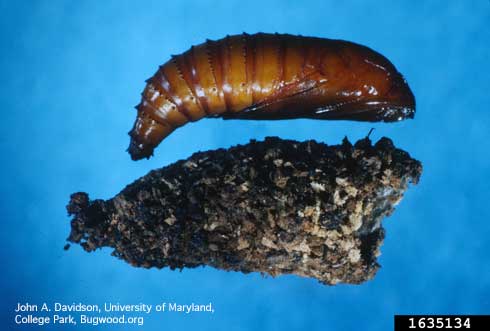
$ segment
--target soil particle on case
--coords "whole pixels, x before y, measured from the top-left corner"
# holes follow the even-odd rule
[[[330,146],[312,141],[300,142],[270,137],[261,142],[252,140],[247,144],[225,149],[196,153],[189,158],[151,172],[129,185],[113,198],[108,200],[89,200],[87,193],[73,193],[67,209],[72,217],[69,241],[80,244],[87,252],[103,247],[113,247],[113,255],[126,261],[134,266],[179,269],[207,265],[220,269],[247,272],[259,272],[270,275],[291,274],[315,278],[324,284],[353,283],[357,284],[374,277],[379,267],[377,261],[384,236],[381,220],[392,213],[410,183],[417,183],[422,171],[420,162],[411,158],[408,153],[394,147],[391,139],[381,138],[374,146],[367,137],[353,145],[345,138],[341,145]]]

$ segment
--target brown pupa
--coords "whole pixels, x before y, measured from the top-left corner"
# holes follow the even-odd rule
[[[131,141],[128,150],[133,160],[149,158],[158,144],[174,130],[190,121],[196,121],[204,117],[218,117],[229,119],[271,120],[301,118],[391,122],[413,117],[415,112],[415,99],[405,80],[388,59],[367,47],[347,41],[289,35],[260,33],[252,35],[245,34],[229,36],[216,41],[208,40],[202,44],[192,47],[181,55],[174,56],[159,68],[155,75],[148,80],[140,104],[136,107],[138,111],[137,118],[130,133]]]

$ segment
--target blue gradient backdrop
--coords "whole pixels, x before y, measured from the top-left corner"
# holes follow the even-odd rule
[[[83,330],[79,327],[20,328],[13,325],[13,310],[17,302],[70,302],[100,303],[110,301],[125,303],[214,302],[215,314],[151,314],[142,326],[85,327],[89,330],[392,330],[393,313],[490,313],[490,156],[489,73],[490,1],[210,1],[18,1],[0,1],[0,94],[1,102],[0,133],[1,300],[2,330],[27,329]],[[315,280],[286,275],[275,279],[205,268],[179,271],[136,269],[110,256],[107,248],[88,255],[76,246],[66,252],[62,249],[70,228],[65,206],[72,191],[87,191],[92,198],[108,198],[150,170],[189,156],[192,152],[230,146],[271,135],[300,140],[313,138],[334,145],[346,135],[353,141],[365,136],[371,127],[377,128],[371,137],[389,136],[399,146],[424,163],[424,171],[420,184],[412,188],[392,216],[385,220],[387,235],[380,259],[382,267],[375,279],[360,286],[323,286]],[[126,152],[128,137],[144,82],[172,54],[184,52],[191,44],[242,32],[281,32],[351,40],[370,46],[388,57],[406,77],[415,94],[418,108],[415,119],[395,124],[372,124],[302,120],[270,122],[203,120],[175,131],[156,151],[155,158],[133,163]]]

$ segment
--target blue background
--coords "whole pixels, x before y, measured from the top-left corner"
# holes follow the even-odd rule
[[[2,329],[12,329],[15,303],[69,302],[100,303],[111,301],[124,303],[213,302],[215,314],[153,314],[145,319],[144,327],[127,326],[85,327],[89,330],[358,330],[392,330],[393,314],[430,313],[490,313],[490,196],[489,117],[490,1],[254,1],[191,1],[43,1],[0,1],[0,74],[1,90],[0,146],[1,288]],[[70,228],[65,206],[71,193],[85,190],[93,198],[111,198],[127,184],[153,169],[186,157],[197,151],[230,146],[271,135],[300,140],[313,139],[337,145],[346,134],[353,141],[365,136],[371,127],[376,128],[371,138],[391,137],[396,145],[423,162],[424,171],[420,184],[411,188],[393,215],[384,221],[387,233],[380,260],[382,267],[375,279],[362,285],[323,286],[315,280],[291,276],[272,278],[203,268],[181,271],[136,269],[110,256],[108,248],[89,254],[76,245],[66,252],[62,249]],[[351,40],[372,47],[389,58],[406,77],[417,99],[416,119],[395,124],[374,124],[304,120],[270,122],[203,120],[177,130],[162,143],[151,160],[132,162],[126,152],[128,135],[144,83],[171,54],[178,54],[208,38],[214,39],[241,32],[281,32]],[[61,330],[82,330],[80,326]]]

